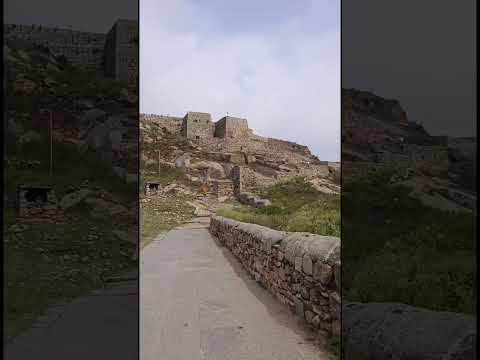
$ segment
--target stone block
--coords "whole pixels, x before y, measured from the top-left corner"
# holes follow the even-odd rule
[[[311,275],[313,272],[313,265],[312,260],[308,254],[304,254],[302,264],[303,272],[309,275]]]

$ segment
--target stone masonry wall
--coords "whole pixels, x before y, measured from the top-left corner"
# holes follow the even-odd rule
[[[17,212],[19,217],[32,218],[49,218],[55,215],[57,211],[57,199],[53,188],[42,186],[19,185],[17,189]],[[38,199],[28,199],[28,193],[31,191],[36,191],[44,193],[43,196],[39,196]],[[41,199],[44,195],[45,199]]]
[[[205,139],[209,139],[213,138],[214,132],[214,124],[211,119],[211,114],[207,113],[195,112],[188,112],[183,119],[182,130],[182,134],[187,138],[197,140]]]
[[[133,20],[117,20],[108,34],[77,31],[46,27],[38,25],[26,25],[4,24],[4,39],[19,39],[46,47],[56,56],[64,56],[73,66],[90,71],[104,71],[106,75],[114,78],[131,87],[135,88],[138,83],[138,22]]]
[[[156,115],[150,114],[140,114],[141,121],[146,121],[157,124],[160,128],[165,130],[173,134],[180,134],[182,130],[182,123],[183,119],[179,117],[165,116]]]
[[[215,180],[211,180],[211,190],[217,197],[221,197],[226,196],[228,197],[233,195],[233,184],[232,180],[225,180],[213,179]]]
[[[48,27],[7,24],[4,26],[5,38],[17,38],[48,47],[57,56],[63,56],[74,65],[90,70],[101,70],[102,68],[106,35],[98,33],[74,31],[66,29],[48,28]]]
[[[280,301],[288,306],[320,334],[339,336],[340,332],[340,238],[303,233],[291,233],[278,231],[257,225],[243,223],[221,217],[213,216],[210,223],[210,232],[237,257],[249,274],[259,282]]]
[[[105,69],[106,73],[127,85],[133,88],[137,86],[138,78],[138,22],[131,20],[118,20],[107,35],[105,46]]]
[[[238,118],[234,117],[226,116],[215,123],[215,137],[225,138],[227,137],[231,138],[238,137],[248,137],[250,132],[249,131],[247,119]]]

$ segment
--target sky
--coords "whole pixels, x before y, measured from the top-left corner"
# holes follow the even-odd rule
[[[138,0],[132,0],[40,0],[4,0],[4,22],[8,23],[29,25],[34,24],[83,31],[104,33],[108,32],[117,19],[138,19]]]
[[[230,2],[219,0],[140,0],[140,112],[176,116],[182,116],[188,111],[210,112],[214,122],[227,114],[248,119],[250,128],[257,134],[292,141],[309,146],[311,152],[323,160],[336,161],[340,160],[340,0],[269,0],[259,1],[249,0]]]
[[[433,135],[472,136],[476,134],[476,44],[475,0],[449,1],[423,0],[386,1],[382,0],[342,0],[342,86],[372,91],[381,96],[399,100],[409,119],[420,123]]]

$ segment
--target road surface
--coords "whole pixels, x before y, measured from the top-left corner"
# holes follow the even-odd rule
[[[114,278],[105,289],[95,291],[86,296],[80,297],[69,303],[63,304],[50,308],[43,316],[39,318],[34,326],[15,338],[13,342],[4,348],[4,358],[8,360],[27,360],[38,359],[61,360],[74,360],[97,359],[101,360],[116,359],[134,360],[138,359],[138,327],[138,271],[134,270]]]
[[[208,218],[201,218],[159,237],[142,250],[140,256],[140,360],[266,360],[329,359],[328,355],[312,344],[312,336],[297,317],[287,308],[249,277],[231,253],[218,245],[208,232]]]

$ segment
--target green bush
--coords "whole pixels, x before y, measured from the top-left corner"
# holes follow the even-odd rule
[[[475,216],[470,213],[447,213],[426,206],[416,199],[409,197],[409,190],[403,186],[392,187],[376,184],[356,183],[343,187],[342,262],[342,295],[350,301],[371,302],[399,302],[435,310],[471,313],[475,311]]]
[[[284,182],[259,189],[259,196],[270,200],[272,205],[259,209],[243,206],[239,206],[229,209],[222,209],[217,212],[219,215],[239,221],[257,224],[282,231],[301,232],[308,232],[323,235],[340,236],[340,196],[332,194],[326,194],[319,192],[308,183],[301,177],[296,177]]]

